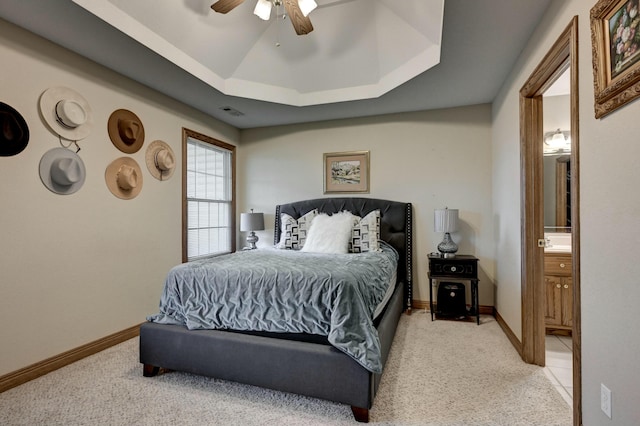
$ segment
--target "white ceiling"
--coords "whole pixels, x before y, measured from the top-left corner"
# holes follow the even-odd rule
[[[291,24],[274,10],[271,21],[263,21],[253,14],[254,0],[247,0],[227,14],[213,13],[209,1],[199,4],[199,11],[178,2],[150,0],[111,0],[99,3],[94,0],[72,0],[81,6],[173,63],[225,94],[298,106],[312,105],[378,97],[439,63],[444,0],[318,0],[319,7],[309,16],[317,30],[305,36],[297,36]]]
[[[555,96],[570,95],[570,79],[571,75],[570,73],[570,69],[566,69],[557,79],[543,94],[544,97]]]
[[[224,16],[209,9],[214,0],[1,0],[0,17],[10,21],[238,128],[248,128],[470,105],[491,102],[551,0],[445,0],[442,18],[442,0],[316,0],[319,7],[309,15],[315,30],[306,36],[297,36],[288,21],[263,22],[251,13],[256,0],[248,0]]]

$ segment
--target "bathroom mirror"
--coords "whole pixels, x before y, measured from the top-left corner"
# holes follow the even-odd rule
[[[570,160],[571,156],[570,125],[570,98],[568,94],[568,82],[564,81],[569,77],[568,69],[545,93],[543,97],[543,123],[544,129],[543,154],[544,174],[543,178],[544,186],[544,226],[545,232],[571,232]]]
[[[570,154],[561,153],[563,154],[548,155],[544,156],[544,226],[546,232],[571,232],[571,195]]]

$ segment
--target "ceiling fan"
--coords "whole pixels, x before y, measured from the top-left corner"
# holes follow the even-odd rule
[[[300,35],[308,34],[314,30],[308,15],[317,5],[314,0],[258,0],[254,12],[257,16],[264,20],[269,20],[271,13],[272,6],[280,7],[284,4],[286,11],[286,15],[288,15],[297,34]],[[232,10],[244,2],[244,0],[218,0],[210,7],[216,12],[225,14]]]

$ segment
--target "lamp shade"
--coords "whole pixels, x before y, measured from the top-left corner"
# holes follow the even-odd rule
[[[434,231],[447,233],[456,232],[458,224],[458,209],[450,209],[446,208],[444,209],[438,209],[434,211]]]
[[[259,231],[264,230],[264,217],[263,213],[256,213],[253,212],[249,213],[241,213],[240,224],[240,232],[249,231]]]

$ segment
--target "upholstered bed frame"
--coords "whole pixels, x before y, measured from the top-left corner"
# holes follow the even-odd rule
[[[207,330],[189,330],[184,326],[158,324],[149,322],[140,327],[140,361],[143,365],[143,374],[148,377],[157,375],[160,369],[181,371],[324,399],[350,405],[356,420],[367,422],[381,376],[368,371],[347,355],[330,345],[326,340],[311,336]],[[376,209],[381,211],[381,239],[392,245],[400,254],[395,291],[383,313],[375,322],[381,342],[383,366],[387,359],[400,316],[403,311],[410,313],[412,288],[412,204],[369,198],[322,198],[279,205],[275,209],[275,243],[280,237],[280,213],[286,213],[297,219],[315,207],[319,212],[332,213],[347,210],[361,217]]]

